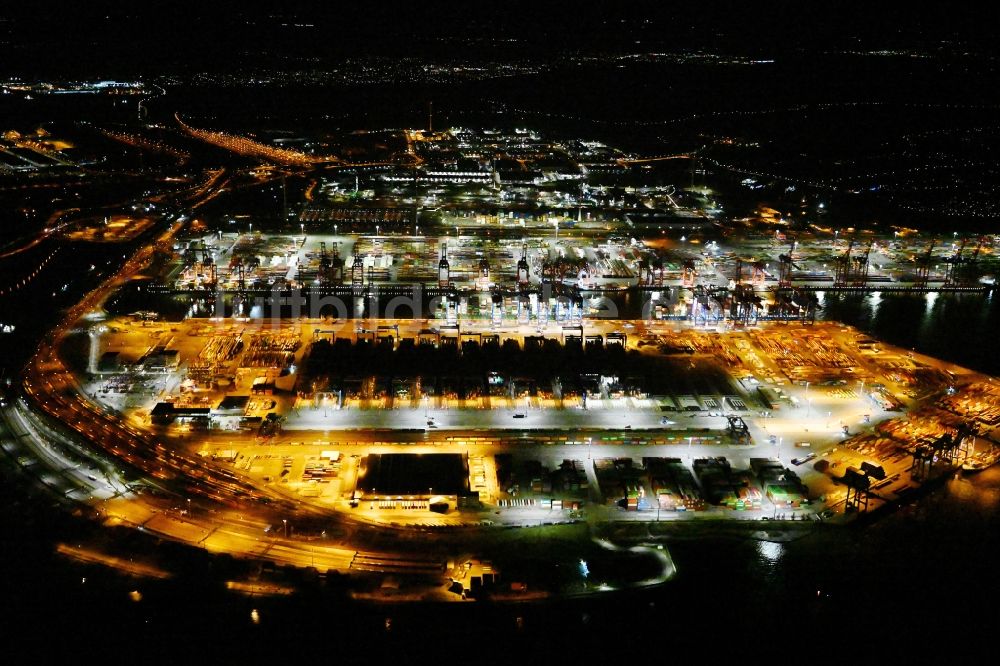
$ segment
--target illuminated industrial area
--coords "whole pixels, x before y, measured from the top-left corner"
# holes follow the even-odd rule
[[[995,511],[994,466],[1000,458],[1000,387],[991,353],[1000,245],[980,184],[931,180],[966,158],[939,152],[933,130],[904,134],[899,147],[851,168],[785,156],[770,122],[805,123],[859,113],[857,103],[702,112],[661,120],[594,120],[577,111],[540,111],[499,93],[468,109],[427,95],[401,110],[385,104],[383,127],[343,100],[343,114],[240,113],[230,90],[378,89],[415,81],[445,89],[555,76],[569,68],[626,68],[626,55],[515,62],[347,61],[349,69],[248,78],[247,72],[44,79],[19,74],[1,81],[0,194],[10,225],[0,249],[0,338],[5,344],[0,412],[0,459],[11,505],[35,548],[80,585],[125,591],[133,607],[170,609],[172,589],[198,589],[254,631],[277,616],[339,604],[359,632],[390,637],[430,630],[405,608],[484,608],[502,629],[536,642],[553,621],[536,608],[559,608],[577,629],[632,604],[654,613],[705,580],[718,543],[748,544],[763,571],[783,567],[801,545],[832,552],[868,535],[897,534],[945,497]],[[753,56],[642,53],[629,67],[760,69],[775,61]],[[815,565],[800,585],[817,618],[844,609],[850,577]],[[953,112],[975,128],[979,106]],[[911,166],[923,154],[938,166]],[[171,613],[148,610],[155,624]]]
[[[765,217],[735,227],[698,202],[703,192],[648,187],[640,213],[604,198],[600,174],[640,159],[588,140],[580,153],[532,133],[446,129],[386,133],[403,148],[396,165],[338,167],[349,172],[309,177],[299,201],[283,181],[299,173],[252,168],[210,174],[186,205],[153,197],[138,205],[149,217],[105,216],[105,242],[122,242],[155,226],[165,229],[76,305],[29,362],[23,393],[9,408],[12,441],[6,451],[27,468],[55,462],[54,490],[112,520],[206,549],[284,563],[351,572],[357,552],[342,544],[299,543],[303,525],[326,519],[403,528],[542,526],[555,524],[695,520],[848,521],[904,498],[938,475],[990,466],[996,458],[993,429],[1000,421],[1000,394],[989,377],[887,345],[821,316],[827,296],[841,292],[908,293],[930,300],[944,291],[992,292],[993,237],[983,236],[940,244],[911,230],[834,232],[814,223],[791,238],[781,221]],[[237,182],[265,191],[280,176],[285,234],[252,229],[252,219],[201,219],[198,205]],[[59,233],[70,242],[92,242],[83,220],[68,219]],[[415,571],[455,577],[445,562],[412,555]],[[201,515],[203,501],[240,514],[237,530],[215,515]],[[528,585],[516,579],[489,593],[503,596]],[[520,212],[518,198],[542,204],[543,213]],[[520,154],[514,177],[501,168]],[[545,188],[553,182],[570,191],[561,195]],[[393,186],[402,172],[409,191]]]

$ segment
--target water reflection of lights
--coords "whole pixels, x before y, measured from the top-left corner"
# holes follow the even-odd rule
[[[934,305],[938,297],[938,292],[927,292],[925,295],[926,306],[926,310],[929,312],[933,310]]]
[[[769,562],[776,562],[782,557],[784,549],[783,545],[780,543],[769,541],[758,541],[758,551],[763,558]]]

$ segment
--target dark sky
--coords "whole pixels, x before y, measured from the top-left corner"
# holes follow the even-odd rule
[[[867,3],[827,2],[612,2],[594,8],[591,3],[537,2],[273,2],[268,6],[231,2],[111,2],[107,1],[69,2],[38,0],[0,8],[0,73],[27,77],[99,73],[152,75],[195,69],[220,70],[250,66],[292,67],[355,55],[402,55],[434,57],[535,58],[570,52],[598,52],[704,50],[766,55],[796,50],[917,49],[953,54],[994,50],[996,20],[993,13],[956,13],[943,4],[920,13]]]

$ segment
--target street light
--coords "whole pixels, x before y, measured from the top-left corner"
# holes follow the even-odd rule
[[[286,540],[288,537],[288,532],[287,519],[282,519],[283,524],[284,528],[284,533]]]

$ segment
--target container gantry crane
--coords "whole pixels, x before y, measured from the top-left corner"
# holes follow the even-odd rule
[[[946,284],[951,285],[956,285],[959,281],[962,271],[961,266],[965,260],[963,255],[966,244],[966,240],[962,239],[955,253],[947,260],[948,264],[948,268],[946,280]]]
[[[791,285],[791,271],[799,267],[794,263],[794,253],[796,246],[796,242],[792,241],[788,252],[779,255],[779,276],[778,285],[779,289],[788,289]]]
[[[847,286],[850,277],[851,261],[851,253],[855,240],[851,238],[843,255],[838,256],[835,261],[835,272],[834,287],[840,287]]]
[[[916,275],[914,283],[915,286],[922,289],[927,287],[929,279],[930,267],[932,264],[932,253],[937,241],[932,239],[925,252],[916,258]]]
[[[862,287],[866,285],[869,273],[869,259],[874,241],[869,241],[863,254],[858,255],[852,258],[852,263],[853,269],[850,276],[850,282],[851,286]]]

